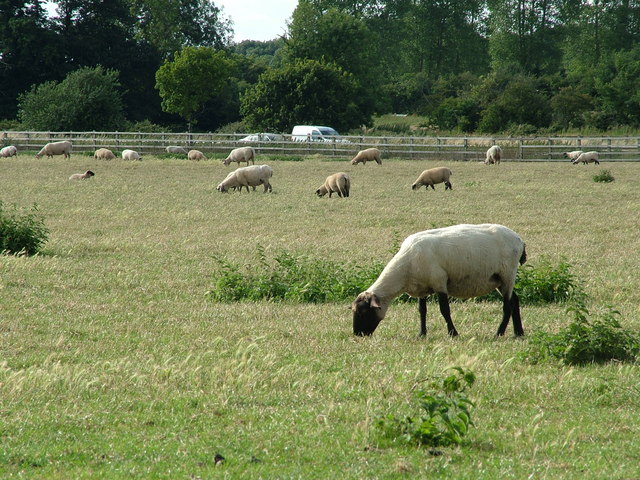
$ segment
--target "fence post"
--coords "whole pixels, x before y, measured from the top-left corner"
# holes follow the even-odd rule
[[[522,137],[518,140],[518,159],[519,161],[523,161],[524,160],[523,155],[523,143],[524,141]]]

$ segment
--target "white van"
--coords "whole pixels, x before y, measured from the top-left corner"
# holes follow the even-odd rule
[[[329,142],[335,138],[336,141],[343,142],[344,140],[339,137],[339,133],[334,129],[330,127],[322,126],[297,125],[293,127],[291,135],[293,141],[303,142],[304,141]]]

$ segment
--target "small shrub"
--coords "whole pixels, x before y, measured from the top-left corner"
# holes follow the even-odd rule
[[[263,247],[259,245],[257,259],[249,265],[240,266],[220,257],[215,257],[219,266],[212,289],[206,293],[211,299],[221,302],[268,300],[279,300],[316,303],[343,300],[354,297],[374,281],[384,265],[374,264],[362,267],[349,262],[336,262],[304,255],[296,256],[285,251],[276,252],[272,260],[268,258]]]
[[[610,170],[601,170],[599,173],[593,176],[593,181],[596,182],[604,183],[613,182],[614,178],[611,173]]]
[[[43,218],[38,212],[37,205],[33,205],[29,213],[20,214],[14,204],[10,210],[5,207],[4,203],[0,200],[0,253],[23,254],[32,255],[38,253],[48,238],[48,229],[45,227]]]
[[[415,394],[420,408],[420,413],[416,416],[407,416],[403,418],[399,418],[394,415],[390,415],[377,421],[377,426],[386,438],[401,439],[409,443],[433,447],[460,445],[473,423],[471,419],[471,410],[474,404],[466,395],[466,391],[475,381],[475,374],[460,367],[452,367],[453,373],[441,379],[434,380],[427,390],[420,390]]]
[[[587,317],[589,313],[583,303],[579,302],[567,310],[575,314],[575,320],[565,328],[555,334],[543,332],[538,332],[531,337],[528,350],[522,353],[523,358],[532,363],[537,363],[549,359],[556,359],[567,365],[581,365],[591,363],[604,363],[610,361],[635,362],[640,354],[640,340],[638,336],[622,327],[619,320],[620,313],[611,307],[598,318],[590,321]]]
[[[583,296],[582,288],[571,271],[569,263],[562,261],[555,266],[547,258],[543,258],[536,264],[526,264],[519,269],[516,279],[515,288],[522,304],[542,304],[566,302]],[[501,300],[500,293],[495,292],[484,297],[480,297],[481,300]]]

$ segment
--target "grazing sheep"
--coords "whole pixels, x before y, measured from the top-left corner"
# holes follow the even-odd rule
[[[107,160],[111,160],[116,158],[114,154],[110,149],[104,148],[100,148],[95,151],[94,156],[95,159]]]
[[[250,186],[255,187],[259,185],[264,185],[264,193],[273,191],[269,180],[273,175],[273,169],[267,165],[251,165],[253,166],[241,167],[230,173],[215,189],[221,192],[226,192],[231,188],[238,188],[242,192],[242,187],[246,187],[248,193]]]
[[[206,158],[202,152],[198,150],[190,150],[188,153],[188,159],[193,161],[206,160]]]
[[[484,162],[486,164],[499,164],[501,160],[502,152],[502,148],[497,145],[493,145],[487,150],[486,154],[486,158]]]
[[[126,149],[122,151],[122,159],[125,160],[140,160],[142,159],[140,155],[135,151],[130,149]]]
[[[182,154],[187,155],[187,151],[182,147],[178,146],[167,146],[165,150],[166,150],[167,153],[172,154]]]
[[[13,156],[17,156],[17,149],[15,146],[11,145],[0,149],[0,157],[8,158],[9,157]]]
[[[350,178],[346,173],[340,172],[327,177],[323,185],[318,188],[315,192],[320,198],[328,193],[330,198],[333,192],[337,193],[339,197],[349,197],[350,185]]]
[[[573,160],[573,164],[583,163],[585,165],[591,163],[599,164],[599,156],[598,152],[594,151],[589,151],[591,152],[586,152],[581,154]]]
[[[74,174],[69,177],[69,180],[81,180],[90,178],[95,175],[93,171],[87,170],[86,172],[81,174],[79,173]]]
[[[36,154],[36,158],[39,158],[46,154],[49,159],[55,155],[64,155],[64,158],[70,158],[70,154],[72,147],[71,142],[67,141],[60,141],[56,142],[48,143]]]
[[[448,167],[435,167],[437,168],[428,169],[423,171],[418,178],[412,185],[412,190],[416,190],[425,184],[427,192],[429,185],[434,191],[435,189],[434,184],[445,183],[445,189],[453,189],[449,179],[453,172]]]
[[[359,151],[355,157],[351,160],[351,164],[355,165],[359,163],[366,164],[367,161],[374,161],[380,165],[382,164],[381,157],[381,153],[379,149],[375,148],[370,148],[363,150]]]
[[[255,164],[255,150],[251,147],[238,147],[240,148],[233,149],[225,160],[223,160],[223,164],[226,166],[230,164],[233,161],[237,162],[238,166],[241,162],[246,162],[248,167],[250,161],[253,164]]]
[[[525,244],[515,232],[504,226],[495,224],[468,225],[464,224],[424,231],[411,235],[404,240],[399,251],[386,266],[376,281],[364,292],[360,293],[352,304],[353,318],[353,334],[358,335],[371,335],[384,317],[393,299],[404,292],[419,299],[421,336],[426,335],[426,295],[437,293],[441,315],[445,318],[450,337],[458,334],[450,316],[449,296],[463,299],[485,295],[498,288],[503,298],[503,317],[497,332],[498,337],[503,335],[510,318],[513,318],[514,335],[521,337],[524,333],[521,321],[518,296],[513,290],[518,266],[526,261]]]
[[[574,160],[584,152],[580,150],[576,150],[578,151],[565,152],[564,151],[563,156],[573,162],[573,160]]]

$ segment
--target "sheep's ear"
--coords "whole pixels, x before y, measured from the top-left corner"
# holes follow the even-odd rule
[[[370,306],[374,308],[381,308],[378,297],[374,294],[372,294],[371,297],[370,302]]]

